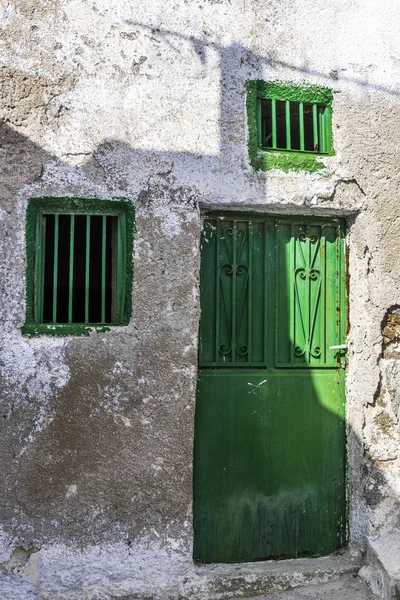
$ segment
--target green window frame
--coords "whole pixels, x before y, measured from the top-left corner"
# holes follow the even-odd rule
[[[291,170],[301,170],[315,172],[325,168],[322,158],[334,154],[332,139],[332,112],[333,92],[328,88],[312,85],[303,85],[255,80],[247,82],[247,110],[249,133],[249,155],[251,165],[256,169],[265,171],[276,168],[287,172]]]
[[[132,292],[132,258],[134,226],[134,206],[125,199],[102,200],[90,198],[34,198],[29,201],[26,221],[27,249],[27,304],[26,319],[22,332],[29,335],[47,334],[58,335],[88,335],[92,330],[107,331],[111,326],[128,324],[131,316]]]

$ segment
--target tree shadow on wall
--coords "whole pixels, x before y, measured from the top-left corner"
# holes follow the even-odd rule
[[[46,151],[5,123],[1,124],[0,137],[1,148],[0,159],[2,178],[0,190],[3,207],[10,216],[1,222],[2,239],[4,246],[2,266],[3,281],[20,277],[19,265],[15,260],[15,248],[7,244],[13,232],[20,232],[23,215],[16,213],[15,195],[27,183],[41,195],[43,188],[55,196],[77,196],[94,195],[97,188],[102,198],[107,193],[124,190],[141,212],[143,219],[147,208],[160,201],[192,212],[201,198],[194,189],[205,173],[212,170],[227,176],[234,160],[236,169],[239,156],[245,161],[242,141],[237,146],[241,152],[232,152],[232,131],[239,116],[241,121],[240,130],[244,140],[246,119],[244,107],[244,96],[236,91],[249,78],[262,78],[264,65],[274,69],[274,61],[264,59],[237,43],[226,47],[212,44],[219,52],[221,97],[220,110],[220,147],[217,155],[135,149],[117,140],[106,140],[79,166],[73,166]],[[387,489],[383,466],[375,463],[364,451],[364,442],[348,427],[347,436],[353,466],[350,481],[350,498],[357,497],[361,507],[361,496],[368,505],[374,508],[382,502],[380,487]],[[53,465],[46,480],[41,472],[41,486],[52,488],[52,472],[71,460],[68,477],[60,481],[60,489],[65,489],[86,460],[77,450],[76,430],[71,429],[71,434],[65,436],[62,446],[43,447],[37,440],[25,482],[27,489],[34,484],[41,470],[41,453],[52,454]],[[264,480],[249,479],[248,461],[260,467],[260,458],[267,450],[265,444],[266,430],[261,428],[256,417],[244,412],[241,419],[247,420],[256,440],[245,460],[230,467],[239,470],[248,486],[255,485],[255,493],[260,494],[259,486],[268,481],[268,473],[263,473]],[[11,472],[14,479],[18,480],[18,467],[14,467],[12,453],[7,449],[4,453],[2,522],[11,532],[15,509],[36,515],[31,520],[34,527],[38,517],[46,518],[46,503],[41,507],[40,498],[26,510],[23,505],[13,507],[6,501],[10,488],[6,480]],[[303,485],[307,480],[307,466],[302,459],[302,451],[283,444],[283,454],[278,447],[268,449],[273,453],[275,463],[290,463],[296,485]],[[165,43],[175,37],[188,43],[202,64],[206,62],[208,41],[157,29],[154,34]],[[307,389],[308,405],[314,405],[316,415],[324,416],[326,410],[320,403],[320,389],[315,389],[312,379],[303,374],[302,388]],[[87,421],[79,408],[70,406],[68,418],[76,421],[82,436],[87,435]],[[133,169],[143,172],[143,190],[138,194],[131,194],[130,173]],[[304,431],[303,442],[308,454],[311,452],[312,439],[303,413],[296,415]],[[16,426],[15,416],[3,420],[3,439],[13,438]],[[245,502],[237,520],[246,523],[246,528],[251,531],[251,512]],[[99,465],[105,460],[100,446],[93,443],[92,460]],[[50,168],[55,174],[62,173],[60,178],[55,177],[56,187],[49,180],[42,186],[44,172]],[[341,426],[340,418],[328,412],[326,421],[331,430]],[[55,536],[64,535],[68,538],[68,518],[59,530],[49,523],[49,531],[53,530]],[[299,72],[306,77],[321,74],[279,63],[280,67]],[[324,445],[329,436],[324,439],[324,428],[316,433],[324,452],[329,453],[329,448]],[[13,393],[4,385],[2,402],[5,407]],[[218,460],[231,461],[227,442]],[[7,307],[11,305],[9,296],[2,299],[5,322],[8,316]],[[214,417],[224,421],[227,413],[220,407],[214,407],[219,413]],[[378,86],[371,86],[365,82],[353,81],[359,85],[388,92]],[[13,315],[13,326],[18,327],[23,315]],[[393,492],[394,512],[399,512],[399,502]],[[15,290],[24,294],[23,282],[18,282]],[[264,402],[277,393],[270,390],[262,400]],[[176,184],[175,173],[187,185]],[[146,283],[137,281],[138,294]],[[108,489],[109,499],[113,502],[114,490]],[[67,189],[60,189],[60,183],[64,179]],[[127,23],[133,27],[147,27],[136,23]],[[260,402],[256,397],[250,396],[250,402]],[[80,519],[79,515],[71,514],[69,518]],[[218,456],[218,446],[211,451]],[[80,393],[85,396],[84,382]],[[289,394],[294,400],[295,388]],[[94,432],[94,436],[100,438],[100,432]],[[363,492],[356,487],[363,484]],[[232,431],[236,427],[232,420]],[[155,169],[148,168],[155,163]],[[242,543],[240,539],[233,545]]]

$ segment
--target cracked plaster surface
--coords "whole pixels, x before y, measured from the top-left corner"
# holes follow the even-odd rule
[[[169,566],[191,558],[192,447],[197,359],[199,241],[201,222],[198,208],[231,208],[279,213],[347,216],[348,222],[349,278],[349,312],[347,405],[351,542],[362,542],[368,534],[380,535],[386,527],[399,527],[395,517],[400,497],[398,443],[399,374],[396,359],[382,356],[383,322],[389,307],[400,304],[398,142],[400,135],[400,60],[398,56],[399,9],[387,0],[382,1],[378,12],[374,2],[275,0],[183,1],[156,2],[51,0],[37,4],[28,0],[0,1],[2,64],[0,71],[0,161],[1,321],[2,433],[0,445],[3,465],[0,552],[5,561],[16,547],[43,549],[30,558],[34,578],[40,571],[41,557],[88,545],[93,556],[116,543],[150,539],[154,549],[170,547]],[[20,331],[25,311],[25,210],[30,196],[126,197],[136,204],[137,222],[134,256],[133,320],[128,327],[85,339],[23,338]],[[259,78],[327,85],[334,90],[333,121],[334,156],[325,159],[325,174],[253,172],[248,161],[244,88],[246,80]],[[59,586],[56,563],[50,561],[45,583],[57,598]],[[142,565],[149,581],[153,573],[151,565]]]

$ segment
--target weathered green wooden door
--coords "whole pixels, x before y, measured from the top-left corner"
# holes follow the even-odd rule
[[[206,216],[201,242],[201,316],[195,437],[194,484],[194,558],[201,562],[232,562],[329,554],[344,545],[346,532],[345,507],[344,349],[331,347],[343,344],[345,324],[344,223],[338,220],[214,214]]]

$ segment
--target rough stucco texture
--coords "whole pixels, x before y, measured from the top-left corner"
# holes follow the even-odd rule
[[[0,556],[5,571],[20,572],[35,589],[50,590],[54,598],[68,597],[68,576],[59,577],[62,553],[85,548],[86,554],[67,554],[74,565],[118,566],[118,581],[126,581],[124,593],[166,589],[191,562],[192,458],[197,354],[199,241],[201,224],[199,207],[232,207],[280,213],[348,216],[349,319],[347,391],[350,527],[352,544],[399,526],[396,515],[400,497],[399,414],[400,362],[382,348],[388,310],[400,304],[399,220],[400,58],[398,48],[400,9],[390,0],[360,2],[344,0],[276,0],[116,1],[15,0],[0,3],[2,66],[0,70],[0,168],[1,407]],[[28,198],[42,196],[125,197],[136,205],[137,227],[134,248],[133,318],[128,326],[82,338],[23,337],[20,329],[25,319],[25,215]],[[333,140],[336,156],[325,157],[323,173],[255,172],[249,164],[245,104],[245,81],[257,79],[320,85],[333,89]],[[7,563],[16,548],[23,559]],[[160,575],[167,564],[169,576]]]

